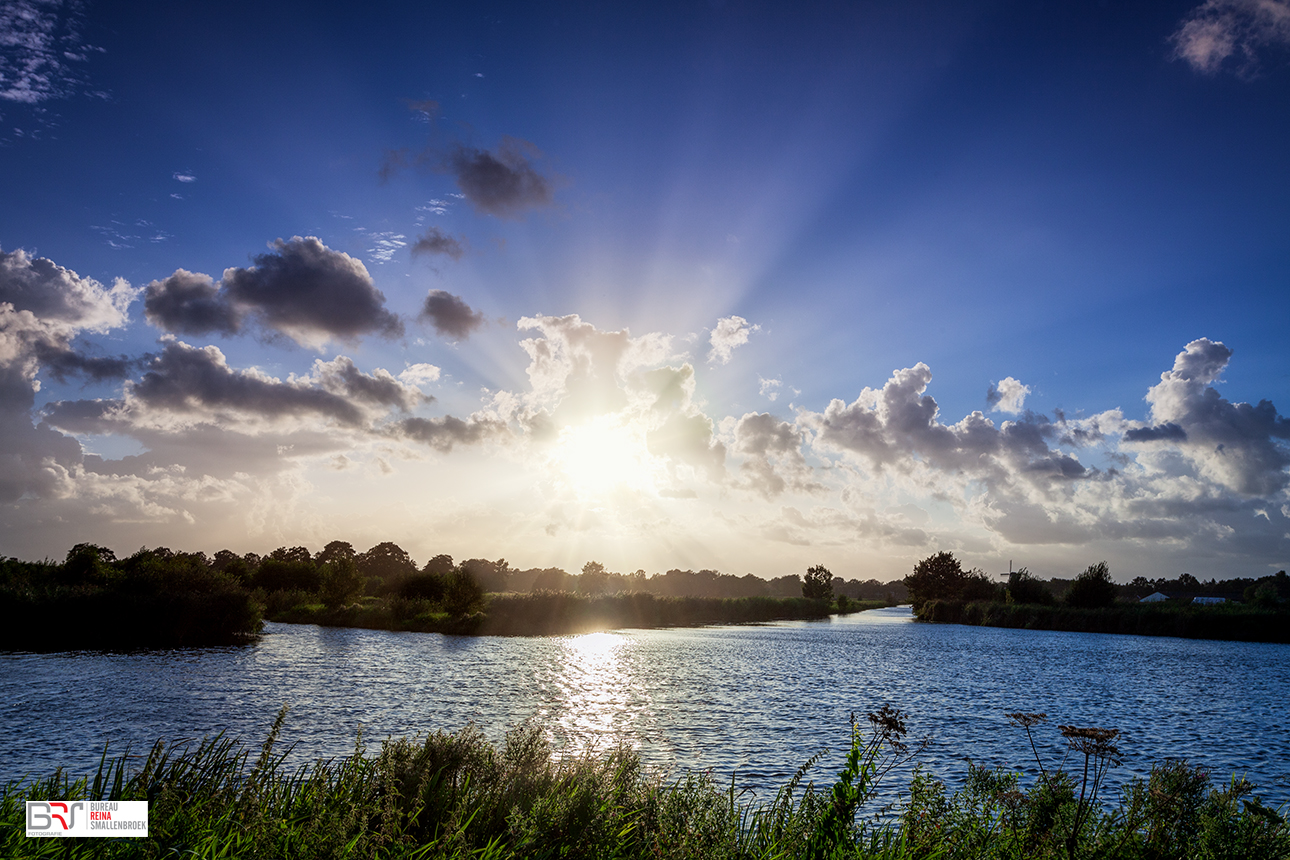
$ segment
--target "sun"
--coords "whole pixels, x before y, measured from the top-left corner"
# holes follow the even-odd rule
[[[614,415],[602,415],[580,424],[563,428],[553,451],[553,462],[572,490],[584,497],[603,496],[619,490],[645,491],[654,486],[655,459],[647,450],[644,429],[637,424]]]

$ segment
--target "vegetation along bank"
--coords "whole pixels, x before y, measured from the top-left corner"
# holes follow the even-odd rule
[[[1137,580],[1121,586],[1113,582],[1105,562],[1091,565],[1073,580],[1041,581],[1024,568],[1010,573],[1006,584],[995,582],[979,570],[964,571],[952,552],[940,552],[920,561],[905,581],[915,616],[921,621],[1000,627],[1281,643],[1290,643],[1290,580],[1284,571],[1257,579],[1200,582],[1185,575],[1175,580]],[[1157,601],[1143,602],[1143,597],[1159,596]]]
[[[1178,760],[1157,764],[1146,778],[1132,779],[1116,797],[1107,797],[1106,776],[1121,760],[1119,731],[1098,727],[1058,726],[1068,751],[1061,763],[1035,759],[1037,777],[1026,781],[1017,771],[971,767],[965,784],[954,789],[920,769],[904,787],[883,783],[893,769],[907,766],[923,746],[907,740],[906,715],[885,705],[854,724],[835,778],[815,769],[825,752],[807,761],[771,801],[759,802],[701,772],[671,779],[644,769],[636,752],[623,747],[571,757],[555,757],[539,726],[531,721],[514,729],[498,747],[474,729],[385,742],[375,754],[358,747],[352,756],[290,770],[276,744],[285,708],[253,761],[245,747],[222,737],[171,747],[158,742],[147,756],[106,758],[92,778],[73,779],[61,771],[37,782],[8,784],[0,797],[0,856],[14,860],[33,858],[164,858],[168,857],[429,860],[440,858],[524,858],[694,860],[772,858],[787,860],[938,858],[942,860],[1184,860],[1283,860],[1290,855],[1286,810],[1267,807],[1244,779],[1214,782],[1206,771]],[[52,840],[24,837],[25,800],[148,800],[150,834],[145,838]],[[1051,729],[1045,714],[1010,713],[1016,749],[1027,750],[1026,736]]]
[[[904,584],[841,580],[822,567],[770,580],[710,571],[671,570],[659,575],[612,573],[593,560],[576,576],[559,569],[513,570],[505,560],[470,559],[459,564],[442,554],[419,566],[396,543],[381,543],[360,554],[348,543],[333,541],[316,554],[304,547],[280,548],[266,556],[220,551],[213,556],[146,548],[120,560],[108,547],[76,544],[61,563],[0,559],[0,648],[40,650],[228,645],[247,641],[259,632],[262,620],[453,634],[536,635],[575,633],[625,627],[656,627],[826,618],[830,615],[894,604],[905,597]]]

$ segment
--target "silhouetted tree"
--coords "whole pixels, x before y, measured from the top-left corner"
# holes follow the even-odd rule
[[[557,592],[569,590],[571,577],[567,572],[559,568],[548,568],[541,571],[534,579],[531,586],[531,591],[548,591]]]
[[[584,564],[578,583],[578,592],[586,594],[599,594],[605,592],[607,588],[609,576],[603,564],[597,561],[589,561]]]
[[[72,547],[68,552],[59,574],[60,581],[67,584],[74,584],[103,581],[110,577],[111,567],[117,560],[115,554],[111,549],[90,543],[81,543]]]
[[[316,565],[321,566],[327,564],[333,564],[342,560],[357,561],[357,554],[353,546],[348,542],[335,540],[328,543],[317,555],[314,559]]]
[[[342,556],[322,565],[319,571],[321,579],[321,596],[325,605],[331,608],[337,608],[356,602],[363,594],[365,579],[358,569],[355,558]]]
[[[509,564],[504,558],[493,561],[482,559],[469,559],[461,563],[459,567],[469,573],[475,582],[486,592],[501,592],[509,590]]]
[[[914,612],[917,613],[927,601],[935,599],[954,599],[958,597],[965,575],[958,560],[953,553],[942,551],[922,560],[915,565],[913,573],[905,578],[904,583],[907,587]]]
[[[1065,596],[1065,602],[1071,606],[1083,608],[1098,608],[1110,606],[1114,603],[1117,591],[1116,586],[1110,577],[1108,565],[1103,561],[1090,566],[1074,580],[1070,589]]]
[[[442,576],[451,572],[455,566],[451,555],[443,554],[439,554],[428,560],[422,570],[423,573],[432,573]]]
[[[1017,604],[1028,604],[1051,605],[1055,603],[1055,599],[1052,593],[1044,583],[1030,573],[1026,567],[1022,567],[1010,573],[1006,591],[1007,602]]]
[[[808,568],[802,586],[802,595],[807,598],[833,600],[833,577],[830,571],[822,565],[816,565]]]
[[[312,554],[308,548],[303,546],[298,546],[290,548],[282,547],[277,548],[270,554],[269,558],[278,561],[286,562],[305,563],[303,562],[313,563],[313,558]]]

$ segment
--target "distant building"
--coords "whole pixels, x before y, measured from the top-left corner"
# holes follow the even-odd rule
[[[1227,599],[1223,597],[1216,597],[1198,596],[1193,598],[1193,604],[1200,604],[1204,605],[1221,604],[1227,602]]]
[[[1168,596],[1160,592],[1154,592],[1154,593],[1141,599],[1140,602],[1147,603],[1154,603],[1163,602],[1169,600]]]

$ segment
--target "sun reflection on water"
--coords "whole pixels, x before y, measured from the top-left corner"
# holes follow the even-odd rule
[[[549,681],[553,701],[546,719],[554,746],[566,755],[575,755],[619,744],[639,750],[646,726],[641,724],[641,716],[653,713],[651,697],[638,675],[634,640],[620,634],[599,632],[561,638],[559,667]]]

